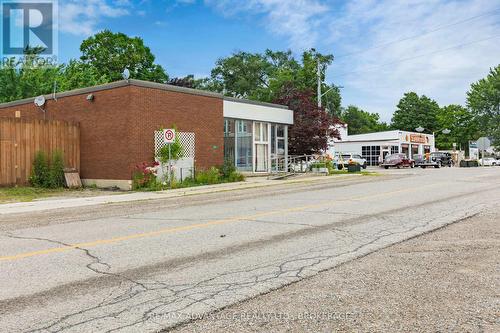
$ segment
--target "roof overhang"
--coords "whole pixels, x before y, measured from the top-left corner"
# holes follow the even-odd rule
[[[131,79],[129,80],[123,80],[91,87],[77,89],[69,91],[60,92],[55,95],[56,98],[61,98],[78,95],[92,93],[129,86],[133,86],[151,89],[154,89],[193,95],[223,99],[224,101],[231,101],[240,104],[245,104],[249,106],[254,105],[259,109],[261,107],[267,107],[271,110],[278,109],[282,109],[286,110],[289,109],[285,106],[274,104],[266,103],[250,100],[226,97],[219,93],[202,90],[180,87],[167,84],[146,81]],[[32,97],[5,103],[0,103],[0,109],[3,108],[33,103],[35,96]],[[46,100],[54,99],[54,94],[48,94],[44,96]]]
[[[266,122],[293,125],[293,111],[288,109],[286,106],[264,103],[253,102],[249,102],[245,100],[241,100],[229,98],[224,98],[223,105],[223,113],[225,118],[231,118],[249,120]]]

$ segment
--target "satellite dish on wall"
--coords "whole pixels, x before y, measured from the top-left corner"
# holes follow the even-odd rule
[[[45,97],[42,95],[37,97],[36,97],[34,101],[34,104],[39,107],[41,108],[45,103],[46,101]]]
[[[130,72],[128,68],[125,68],[122,74],[122,76],[124,80],[128,80],[130,77]]]

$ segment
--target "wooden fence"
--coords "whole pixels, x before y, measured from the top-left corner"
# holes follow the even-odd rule
[[[63,155],[65,166],[80,170],[80,131],[79,124],[60,121],[28,120],[8,118],[0,118],[0,186],[19,185],[27,184],[32,168],[34,157],[36,152],[41,151],[45,152],[49,158],[54,151],[60,151]]]

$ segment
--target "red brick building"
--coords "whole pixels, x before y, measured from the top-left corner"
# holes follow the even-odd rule
[[[228,98],[216,93],[136,80],[114,82],[104,85],[60,93],[55,96],[45,96],[46,100],[43,110],[35,105],[32,98],[0,104],[0,117],[16,117],[26,119],[41,119],[70,121],[80,123],[81,137],[81,165],[80,176],[88,183],[128,187],[135,164],[145,161],[152,161],[154,157],[154,132],[162,127],[169,127],[175,124],[179,131],[196,133],[195,166],[202,169],[222,164],[225,158],[234,158],[235,163],[242,171],[270,171],[272,152],[278,153],[278,144],[286,150],[286,143],[277,142],[276,133],[284,137],[287,125],[293,124],[293,112],[282,106]],[[247,140],[242,147],[243,139]]]

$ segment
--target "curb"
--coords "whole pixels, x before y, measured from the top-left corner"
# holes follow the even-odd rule
[[[232,191],[271,187],[278,185],[290,185],[304,183],[311,183],[325,181],[325,176],[316,176],[296,179],[280,180],[266,180],[262,182],[249,182],[229,183],[194,187],[154,192],[134,192],[130,193],[80,198],[56,199],[47,199],[29,202],[24,202],[0,204],[0,216],[12,214],[37,212],[63,208],[70,208],[83,207],[107,204],[132,202],[148,200],[177,198],[182,197],[226,192]],[[356,175],[337,175],[326,178],[333,180],[356,178],[362,175],[354,174]]]

